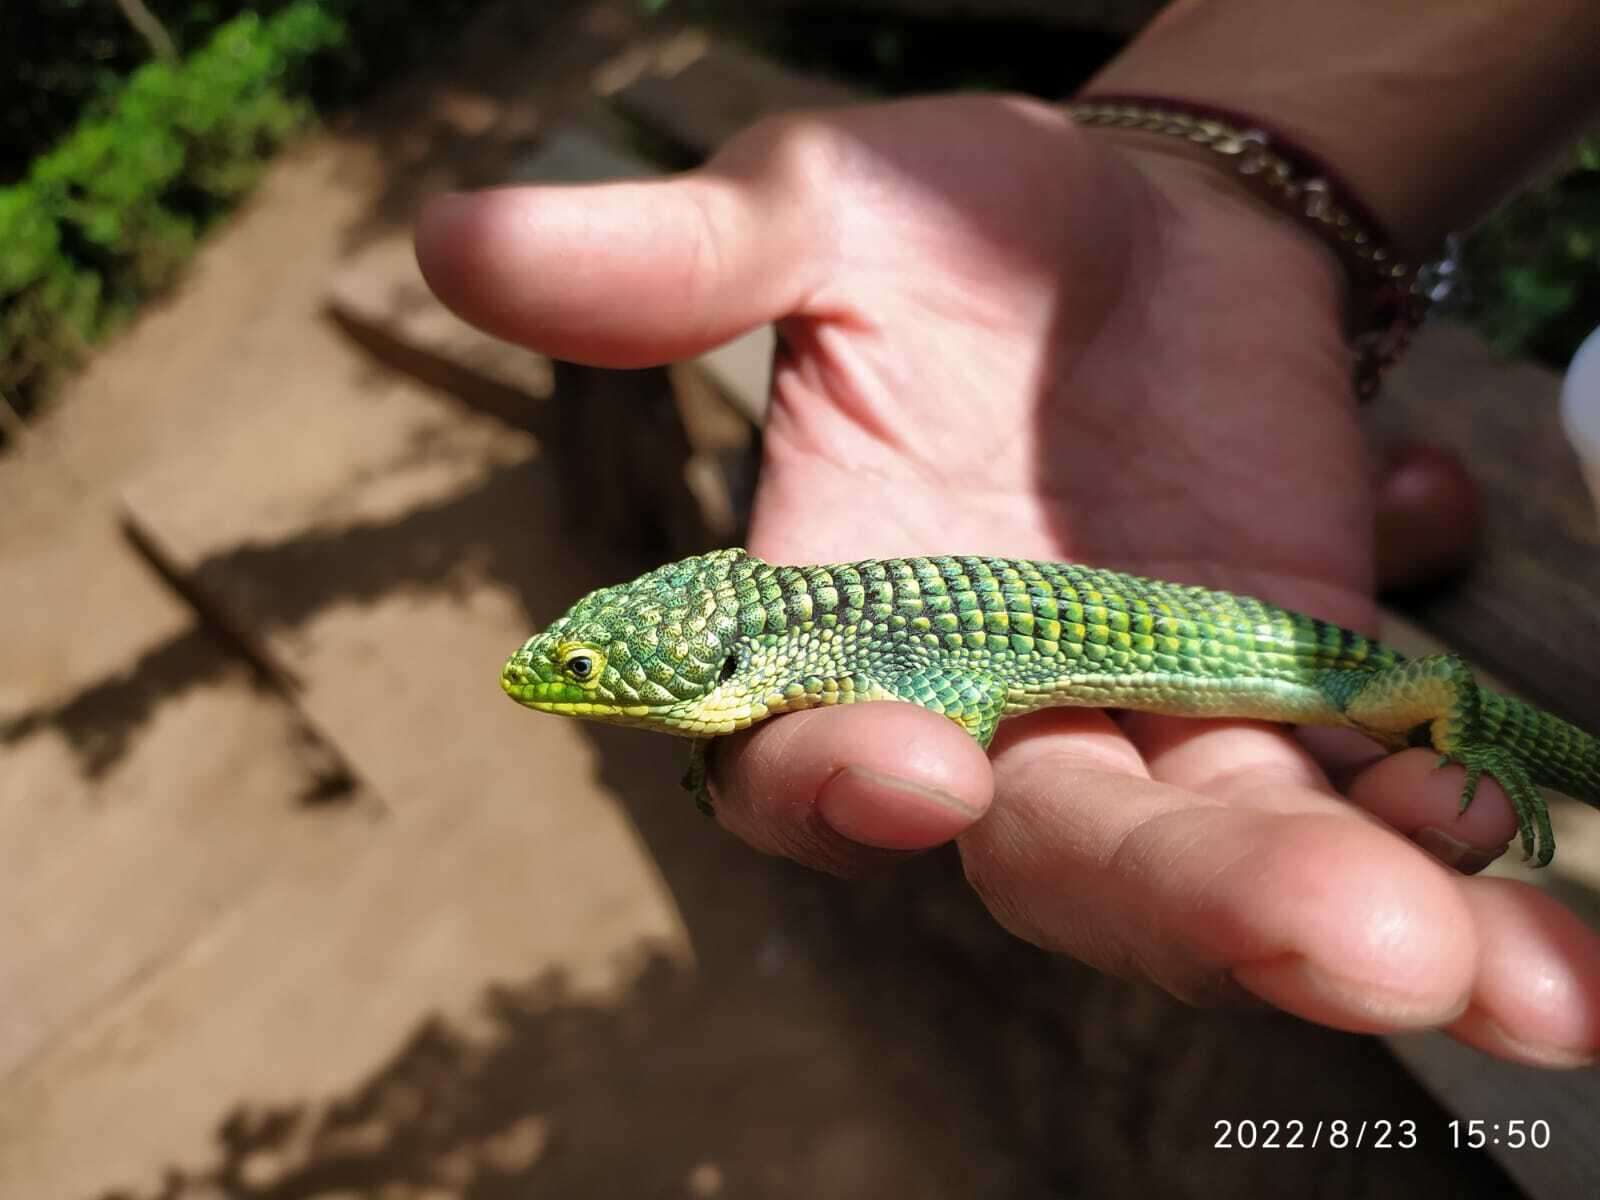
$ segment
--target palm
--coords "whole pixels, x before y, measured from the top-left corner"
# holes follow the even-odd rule
[[[856,113],[833,202],[852,216],[841,225],[827,279],[785,323],[753,542],[782,559],[961,549],[1036,557],[1073,557],[1253,591],[1350,621],[1368,619],[1370,520],[1362,458],[1331,304],[1336,300],[1325,264],[1287,228],[1248,256],[1227,257],[1242,221],[1258,243],[1260,218],[1174,164],[1165,184],[1194,194],[1183,208],[1058,114],[974,101],[920,105],[930,118],[924,142],[887,108]]]
[[[830,202],[851,214],[832,247],[832,270],[784,325],[751,540],[753,550],[781,562],[969,551],[1019,557],[1072,558],[1253,593],[1348,623],[1369,623],[1371,518],[1360,443],[1328,266],[1292,229],[1263,227],[1260,215],[1178,162],[1151,161],[1153,179],[1054,111],[978,100],[905,105],[927,116],[926,139],[891,107],[849,113]],[[1175,806],[1244,802],[1283,777],[1305,777],[1304,753],[1290,735],[1240,723],[1141,719],[1111,726],[1093,716],[1088,731],[1121,740],[1120,756],[1097,764],[1145,780],[1160,750],[1178,738],[1198,748],[1172,782],[1195,789],[1169,797]],[[1057,741],[1059,716],[1009,725],[999,745]],[[1017,931],[1045,944],[1083,951],[1054,937],[1048,922],[1025,921]],[[971,857],[980,857],[994,834],[995,819],[962,840]],[[1204,989],[1185,964],[1163,980],[1177,991]],[[1087,899],[1057,885],[1057,898],[1081,907]],[[997,805],[1009,803],[1004,771],[997,780]],[[1069,715],[1068,741],[1086,731]]]

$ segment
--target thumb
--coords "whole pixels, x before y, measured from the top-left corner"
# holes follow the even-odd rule
[[[650,366],[700,353],[799,308],[819,259],[815,225],[803,219],[796,204],[776,195],[769,173],[714,173],[702,170],[663,180],[574,186],[521,186],[437,197],[421,213],[415,237],[418,260],[429,286],[455,313],[492,334],[570,361],[620,368]]]

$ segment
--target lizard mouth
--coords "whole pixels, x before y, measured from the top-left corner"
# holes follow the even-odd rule
[[[523,706],[545,713],[625,724],[645,724],[653,709],[645,705],[624,705],[597,695],[592,691],[560,679],[550,679],[533,667],[519,654],[508,660],[501,673],[501,689],[512,699]]]
[[[514,700],[526,706],[549,711],[569,708],[577,704],[592,700],[584,691],[562,681],[550,680],[532,668],[519,653],[507,661],[501,673],[501,685],[504,692]]]

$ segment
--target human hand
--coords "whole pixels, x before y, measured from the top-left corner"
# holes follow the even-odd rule
[[[925,552],[1073,559],[1247,592],[1349,625],[1371,626],[1372,494],[1339,328],[1339,270],[1323,248],[1207,167],[1077,130],[1059,109],[998,98],[945,98],[866,107],[764,123],[736,139],[704,169],[661,182],[502,190],[436,203],[418,229],[419,258],[440,297],[483,328],[567,359],[625,368],[687,357],[772,319],[782,335],[749,548],[772,561],[807,562]],[[1508,802],[1491,783],[1457,820],[1460,775],[1419,750],[1388,757],[1325,742],[1322,765],[1286,730],[1246,721],[1187,721],[1063,708],[1005,722],[988,757],[953,723],[911,706],[881,704],[795,713],[718,743],[711,782],[720,820],[755,847],[844,872],[956,838],[971,883],[1005,927],[1036,943],[1197,1000],[1243,992],[1340,1029],[1385,1031],[1444,1025],[1462,1040],[1525,1062],[1586,1062],[1600,1045],[1600,943],[1569,914],[1530,887],[1447,872],[1406,834],[1480,867],[1515,831]]]

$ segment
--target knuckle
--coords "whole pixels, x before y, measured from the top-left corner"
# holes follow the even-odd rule
[[[789,194],[807,196],[827,193],[827,181],[836,177],[844,149],[844,138],[832,119],[825,113],[808,112],[780,114],[763,118],[736,135],[711,161],[714,168],[751,176],[761,183]]]

